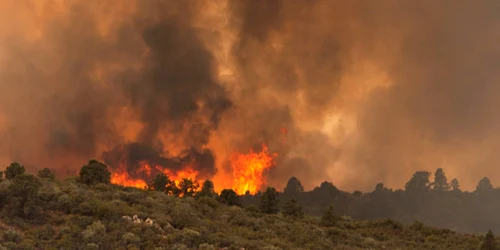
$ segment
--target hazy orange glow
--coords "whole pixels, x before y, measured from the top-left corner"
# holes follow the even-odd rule
[[[274,160],[277,156],[276,152],[272,154],[268,152],[268,148],[266,145],[262,145],[262,151],[258,153],[253,152],[251,149],[249,154],[233,153],[230,159],[234,179],[233,186],[233,190],[238,194],[243,194],[247,191],[254,195],[265,183],[263,173],[274,165]]]

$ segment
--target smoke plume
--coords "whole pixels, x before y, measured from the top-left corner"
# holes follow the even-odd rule
[[[25,1],[0,1],[0,159],[6,165],[11,161],[21,161],[31,170],[44,167],[55,168],[60,175],[75,174],[88,159],[97,158],[111,163],[122,159],[118,152],[126,151],[130,167],[144,159],[177,168],[183,156],[201,163],[197,169],[221,185],[232,177],[226,162],[233,151],[244,152],[263,143],[269,144],[269,151],[278,152],[277,166],[268,173],[268,184],[281,188],[293,174],[309,189],[327,179],[343,189],[372,190],[377,182],[384,182],[388,187],[401,188],[415,171],[444,168],[449,178],[458,178],[465,189],[472,189],[481,177],[487,176],[500,184],[500,157],[496,152],[500,147],[500,121],[496,114],[500,101],[500,17],[500,6],[493,1],[365,1],[307,0],[181,1]]]

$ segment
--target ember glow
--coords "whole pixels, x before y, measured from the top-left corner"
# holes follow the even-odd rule
[[[257,153],[252,150],[247,154],[237,153],[233,154],[230,159],[234,180],[233,189],[236,193],[241,195],[248,191],[252,194],[255,194],[265,183],[264,172],[274,166],[274,160],[277,156],[277,152],[272,154],[268,152],[268,147],[263,144],[261,152]]]

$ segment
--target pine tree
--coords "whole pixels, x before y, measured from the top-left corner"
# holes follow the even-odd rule
[[[206,197],[215,198],[217,195],[215,191],[214,190],[214,185],[212,181],[208,180],[206,180],[202,185],[201,191],[197,193],[196,197]]]
[[[261,198],[260,209],[262,213],[273,214],[278,213],[279,209],[278,204],[279,204],[278,193],[275,188],[271,187],[268,187],[264,193],[263,193]]]
[[[295,177],[291,177],[288,182],[287,185],[284,190],[283,195],[290,196],[295,196],[303,192],[304,192],[304,188],[300,181]]]
[[[152,181],[153,182],[149,185],[149,189],[161,192],[166,192],[167,186],[170,182],[169,178],[163,173],[158,173]]]
[[[199,187],[199,184],[191,180],[192,179],[183,178],[179,185],[180,195],[182,195],[182,197],[191,197],[195,194]]]
[[[485,177],[479,181],[475,191],[477,193],[483,194],[491,192],[493,189],[493,187],[489,178]]]
[[[328,209],[321,219],[321,225],[327,227],[335,226],[339,220],[340,219],[336,216],[335,215],[335,210],[333,206],[334,205],[330,205]]]
[[[434,181],[432,184],[434,192],[435,191],[447,191],[450,189],[450,185],[448,183],[447,178],[442,168],[438,168],[435,173],[434,176]]]
[[[483,242],[480,249],[483,250],[497,250],[499,249],[494,236],[491,230],[490,229],[487,233]]]
[[[459,182],[455,177],[450,183],[450,185],[453,191],[460,191],[460,187]]]
[[[411,179],[405,184],[405,191],[413,193],[419,193],[423,192],[428,191],[430,186],[430,182],[429,178],[431,174],[430,172],[424,171],[418,171],[416,172],[415,172]]]

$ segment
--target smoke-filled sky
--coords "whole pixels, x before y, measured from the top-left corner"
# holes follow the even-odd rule
[[[124,143],[138,143],[172,156],[187,150],[202,151],[209,148],[215,157],[214,182],[223,183],[228,177],[227,159],[233,151],[245,152],[264,142],[278,154],[277,165],[268,175],[269,184],[282,187],[293,174],[309,189],[326,180],[345,190],[372,190],[377,182],[384,182],[388,187],[401,188],[415,171],[443,167],[449,179],[458,178],[464,188],[473,189],[480,178],[487,176],[496,184],[500,185],[500,75],[500,4],[494,0],[398,1],[283,0],[203,1],[118,0],[114,1],[83,0],[79,1],[3,0],[0,5],[0,160],[6,165],[11,161],[19,161],[32,170],[43,167],[55,168],[61,174],[74,174],[89,158],[102,158],[102,154]]]

